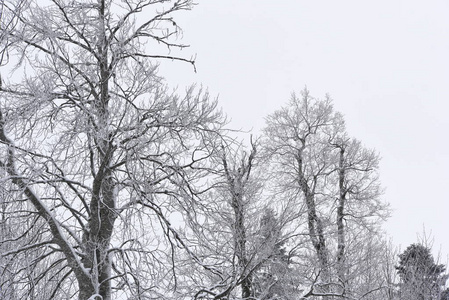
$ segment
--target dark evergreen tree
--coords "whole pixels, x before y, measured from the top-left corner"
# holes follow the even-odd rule
[[[275,212],[271,209],[266,209],[260,221],[260,243],[262,248],[266,249],[264,256],[263,262],[254,275],[253,282],[256,295],[258,299],[292,299],[292,295],[296,292],[293,284],[294,278],[291,267],[289,267],[290,261],[289,255],[285,249],[281,230],[281,226]]]
[[[444,265],[435,263],[435,262],[430,249],[420,244],[412,244],[401,254],[399,256],[399,264],[396,268],[401,280],[400,287],[400,299],[415,300],[435,300],[442,299],[443,289],[448,276],[444,273],[446,269]]]

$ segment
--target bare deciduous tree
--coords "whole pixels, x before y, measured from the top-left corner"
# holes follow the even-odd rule
[[[341,123],[340,116],[334,113],[329,99],[322,101],[317,101],[309,96],[308,91],[303,91],[303,98],[299,99],[293,95],[288,107],[283,108],[268,117],[265,132],[267,138],[266,149],[273,156],[274,168],[281,178],[286,189],[296,189],[302,193],[307,213],[307,226],[310,239],[318,259],[322,281],[329,282],[330,274],[329,250],[326,242],[325,221],[319,206],[323,206],[323,197],[326,187],[325,182],[327,177],[333,170],[332,163],[329,163],[330,148],[326,141],[326,133]]]
[[[347,137],[343,117],[333,109],[332,102],[328,96],[323,100],[312,98],[307,90],[303,90],[301,99],[293,94],[289,105],[270,115],[267,119],[265,148],[272,161],[273,171],[278,180],[278,187],[281,192],[296,195],[296,203],[299,224],[305,217],[306,229],[319,266],[315,276],[310,278],[310,287],[304,290],[303,297],[319,296],[328,297],[345,297],[357,293],[357,288],[351,287],[348,280],[350,266],[359,258],[348,255],[353,251],[347,247],[352,244],[351,239],[357,239],[357,234],[380,234],[378,224],[388,213],[387,207],[380,200],[381,190],[378,179],[378,156],[374,151],[363,148],[359,141]],[[369,245],[358,245],[365,247]]]
[[[41,288],[40,299],[114,299],[123,297],[131,299],[170,298],[177,284],[173,253],[180,244],[179,236],[170,224],[170,214],[190,205],[201,186],[212,144],[224,120],[205,91],[189,89],[184,96],[169,93],[161,78],[157,76],[154,59],[171,59],[193,63],[191,59],[161,54],[161,45],[170,49],[187,47],[176,40],[180,29],[172,17],[176,12],[191,9],[191,0],[129,0],[121,1],[103,0],[81,1],[52,0],[47,2],[30,0],[24,4],[13,26],[1,30],[10,57],[18,57],[10,80],[4,80],[1,90],[0,132],[1,154],[0,165],[6,173],[2,180],[11,182],[16,188],[15,197],[26,203],[17,211],[4,207],[11,219],[23,220],[27,228],[24,232],[17,231],[10,241],[26,241],[30,243],[9,243],[12,249],[2,257],[23,257],[32,253],[29,284],[23,283],[19,274],[11,280],[21,289],[19,299],[29,298],[35,285]],[[14,13],[14,1],[6,1],[2,9]]]
[[[185,264],[187,289],[196,299],[273,299],[280,294],[282,285],[280,281],[285,279],[287,271],[286,264],[287,254],[282,253],[282,245],[285,238],[282,231],[284,224],[276,218],[275,212],[269,206],[276,207],[276,201],[268,202],[264,193],[264,187],[266,180],[263,175],[263,159],[257,152],[257,142],[251,143],[251,147],[248,151],[241,145],[231,142],[222,147],[221,152],[216,156],[219,166],[216,170],[217,177],[214,182],[214,187],[206,195],[201,207],[191,214],[188,221],[189,227],[184,233],[191,244],[196,246],[192,247],[196,260],[192,261],[189,256],[180,260],[180,264]]]

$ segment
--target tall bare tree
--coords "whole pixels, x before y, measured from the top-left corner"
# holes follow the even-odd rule
[[[274,299],[282,293],[280,281],[285,278],[287,261],[280,261],[287,258],[287,254],[282,253],[282,245],[286,238],[282,230],[285,225],[284,219],[279,221],[273,208],[278,209],[277,204],[272,198],[268,198],[265,191],[264,162],[257,150],[259,145],[253,141],[249,150],[233,141],[224,145],[216,158],[219,163],[213,188],[204,196],[205,200],[196,210],[191,212],[188,222],[189,226],[185,231],[186,239],[193,245],[192,250],[197,259],[193,261],[189,257],[179,260],[180,264],[185,266],[186,295],[192,295],[196,299]]]
[[[328,175],[333,171],[333,167],[329,160],[331,150],[326,142],[327,134],[342,122],[340,116],[334,113],[330,100],[317,101],[311,97],[306,89],[300,99],[293,95],[289,105],[270,115],[267,119],[267,125],[265,132],[267,139],[266,147],[268,152],[272,155],[275,169],[281,177],[285,187],[296,189],[302,193],[307,213],[307,227],[311,243],[317,255],[323,282],[328,282],[330,275],[329,249],[326,240],[326,226],[324,217],[319,207],[323,206],[324,184]]]
[[[244,207],[249,204],[251,197],[250,177],[253,166],[256,153],[256,147],[254,143],[249,154],[244,154],[241,161],[238,165],[229,165],[230,158],[224,153],[222,158],[222,162],[226,179],[229,194],[230,202],[233,212],[233,221],[232,228],[234,243],[234,249],[237,260],[238,269],[242,279],[238,279],[242,292],[241,297],[244,299],[253,296],[252,281],[251,277],[253,271],[249,263],[252,257],[248,257],[247,245],[248,241],[247,232],[247,213]]]
[[[223,123],[223,118],[205,92],[191,88],[182,97],[168,91],[161,78],[157,76],[155,59],[172,59],[194,64],[192,60],[164,53],[161,45],[169,50],[187,47],[176,41],[180,30],[173,17],[176,12],[192,9],[191,0],[126,0],[122,1],[104,0],[77,1],[71,0],[30,1],[22,6],[13,27],[2,27],[2,41],[14,67],[9,80],[4,80],[1,89],[0,118],[1,166],[5,172],[2,180],[11,182],[16,188],[16,197],[25,203],[23,210],[13,211],[6,206],[3,212],[18,220],[30,220],[25,231],[17,231],[10,241],[29,240],[30,244],[16,243],[17,247],[2,255],[19,257],[33,253],[30,287],[23,283],[18,273],[13,282],[21,290],[20,299],[30,299],[34,286],[42,287],[40,299],[116,299],[122,297],[130,299],[169,298],[177,286],[175,266],[172,259],[177,245],[184,245],[170,223],[170,214],[190,205],[202,187],[211,147]],[[14,14],[15,1],[4,1],[3,10]]]
[[[349,284],[348,278],[350,266],[359,258],[348,255],[353,251],[347,247],[358,234],[380,234],[378,222],[389,213],[387,208],[380,199],[381,190],[378,178],[378,155],[372,150],[365,149],[358,140],[347,137],[343,117],[333,109],[332,101],[328,96],[323,100],[312,98],[308,91],[304,90],[299,98],[294,94],[288,105],[268,116],[265,131],[266,141],[264,145],[267,152],[271,157],[272,169],[278,181],[279,192],[295,195],[299,224],[305,219],[305,228],[315,255],[318,266],[315,276],[310,278],[309,288],[305,288],[303,298],[314,296],[330,297],[335,296],[342,297],[357,293]]]
[[[199,258],[195,265],[187,264],[187,270],[198,270],[189,275],[193,278],[198,278],[191,281],[191,288],[195,298],[202,299],[225,299],[231,298],[245,299],[254,296],[252,285],[252,274],[256,264],[254,254],[254,230],[250,218],[255,217],[253,210],[256,204],[260,200],[263,183],[258,181],[255,175],[257,148],[256,143],[252,143],[250,151],[243,150],[241,146],[232,141],[230,142],[223,141],[220,152],[214,155],[218,163],[216,171],[217,176],[214,183],[214,188],[207,193],[203,205],[195,214],[191,214],[189,221],[190,227],[185,233],[197,246],[194,254]]]
[[[380,233],[378,222],[388,215],[388,210],[385,204],[379,199],[382,192],[378,178],[379,156],[374,150],[364,148],[360,141],[344,137],[335,141],[333,144],[336,147],[338,158],[335,165],[338,181],[338,187],[336,211],[337,239],[337,249],[336,260],[338,281],[345,287],[349,287],[346,278],[348,272],[349,264],[345,261],[349,258],[347,254],[346,247],[349,238],[358,238],[349,231],[354,230],[359,236],[363,234],[367,236],[373,236]]]

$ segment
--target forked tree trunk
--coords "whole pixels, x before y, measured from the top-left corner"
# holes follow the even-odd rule
[[[242,160],[237,170],[233,172],[233,171],[229,169],[228,162],[225,156],[223,158],[223,165],[231,194],[231,205],[234,211],[234,222],[233,226],[234,234],[234,240],[235,254],[238,260],[238,266],[243,277],[240,284],[242,299],[249,299],[253,296],[252,277],[252,271],[249,265],[250,262],[247,256],[246,246],[247,242],[245,219],[244,195],[246,186],[250,175],[254,158],[256,154],[256,149],[253,143],[253,147],[247,160]]]

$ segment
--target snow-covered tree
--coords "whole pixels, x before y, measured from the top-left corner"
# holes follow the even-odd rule
[[[437,264],[434,259],[430,248],[420,244],[412,244],[401,254],[399,256],[399,263],[396,268],[400,279],[400,299],[415,300],[439,300],[443,296],[443,289],[449,276],[445,274],[446,267],[442,264]]]
[[[213,187],[210,191],[202,196],[204,200],[198,208],[190,213],[188,221],[189,227],[185,232],[186,238],[193,245],[192,250],[197,260],[191,260],[189,255],[179,261],[185,266],[185,283],[186,295],[190,294],[199,299],[274,299],[268,297],[276,281],[274,277],[270,280],[261,280],[269,269],[271,274],[281,255],[280,245],[283,238],[281,230],[283,225],[275,219],[274,215],[267,215],[269,204],[264,197],[264,187],[266,179],[263,175],[263,160],[258,152],[258,143],[252,141],[249,150],[233,141],[223,145],[215,160],[219,162]]]
[[[183,246],[170,222],[170,215],[190,206],[203,186],[203,179],[208,167],[208,158],[223,122],[221,114],[205,92],[191,87],[183,96],[170,92],[157,74],[157,59],[171,59],[194,64],[192,60],[170,54],[177,48],[187,47],[177,40],[179,29],[173,14],[192,8],[191,0],[77,0],[23,1],[19,13],[15,11],[17,1],[4,0],[2,4],[2,13],[16,16],[13,26],[2,27],[2,42],[4,57],[9,57],[10,77],[3,74],[0,105],[0,165],[2,169],[2,181],[14,186],[16,201],[24,204],[18,210],[14,204],[3,206],[1,212],[25,228],[13,232],[13,236],[2,236],[2,246],[9,249],[2,257],[18,260],[29,259],[26,266],[9,279],[17,288],[19,299],[119,299],[123,297],[129,299],[170,298],[176,289],[176,266],[172,260],[173,252]]]
[[[363,257],[356,257],[362,253],[349,247],[366,248],[370,239],[359,238],[365,236],[381,235],[378,222],[388,215],[388,209],[380,198],[382,192],[378,178],[378,169],[379,159],[376,152],[365,148],[358,140],[348,137],[342,115],[334,110],[332,101],[328,95],[323,101],[312,97],[306,88],[298,98],[294,93],[288,104],[267,117],[264,145],[266,153],[271,159],[271,168],[278,194],[284,194],[292,210],[297,210],[298,234],[306,234],[309,239],[308,244],[314,254],[311,263],[316,269],[302,272],[312,274],[304,282],[303,297],[320,296],[357,297],[357,287],[350,284],[356,282],[352,268],[357,263],[363,261]],[[311,253],[304,245],[296,251]],[[297,243],[305,243],[302,238]]]

